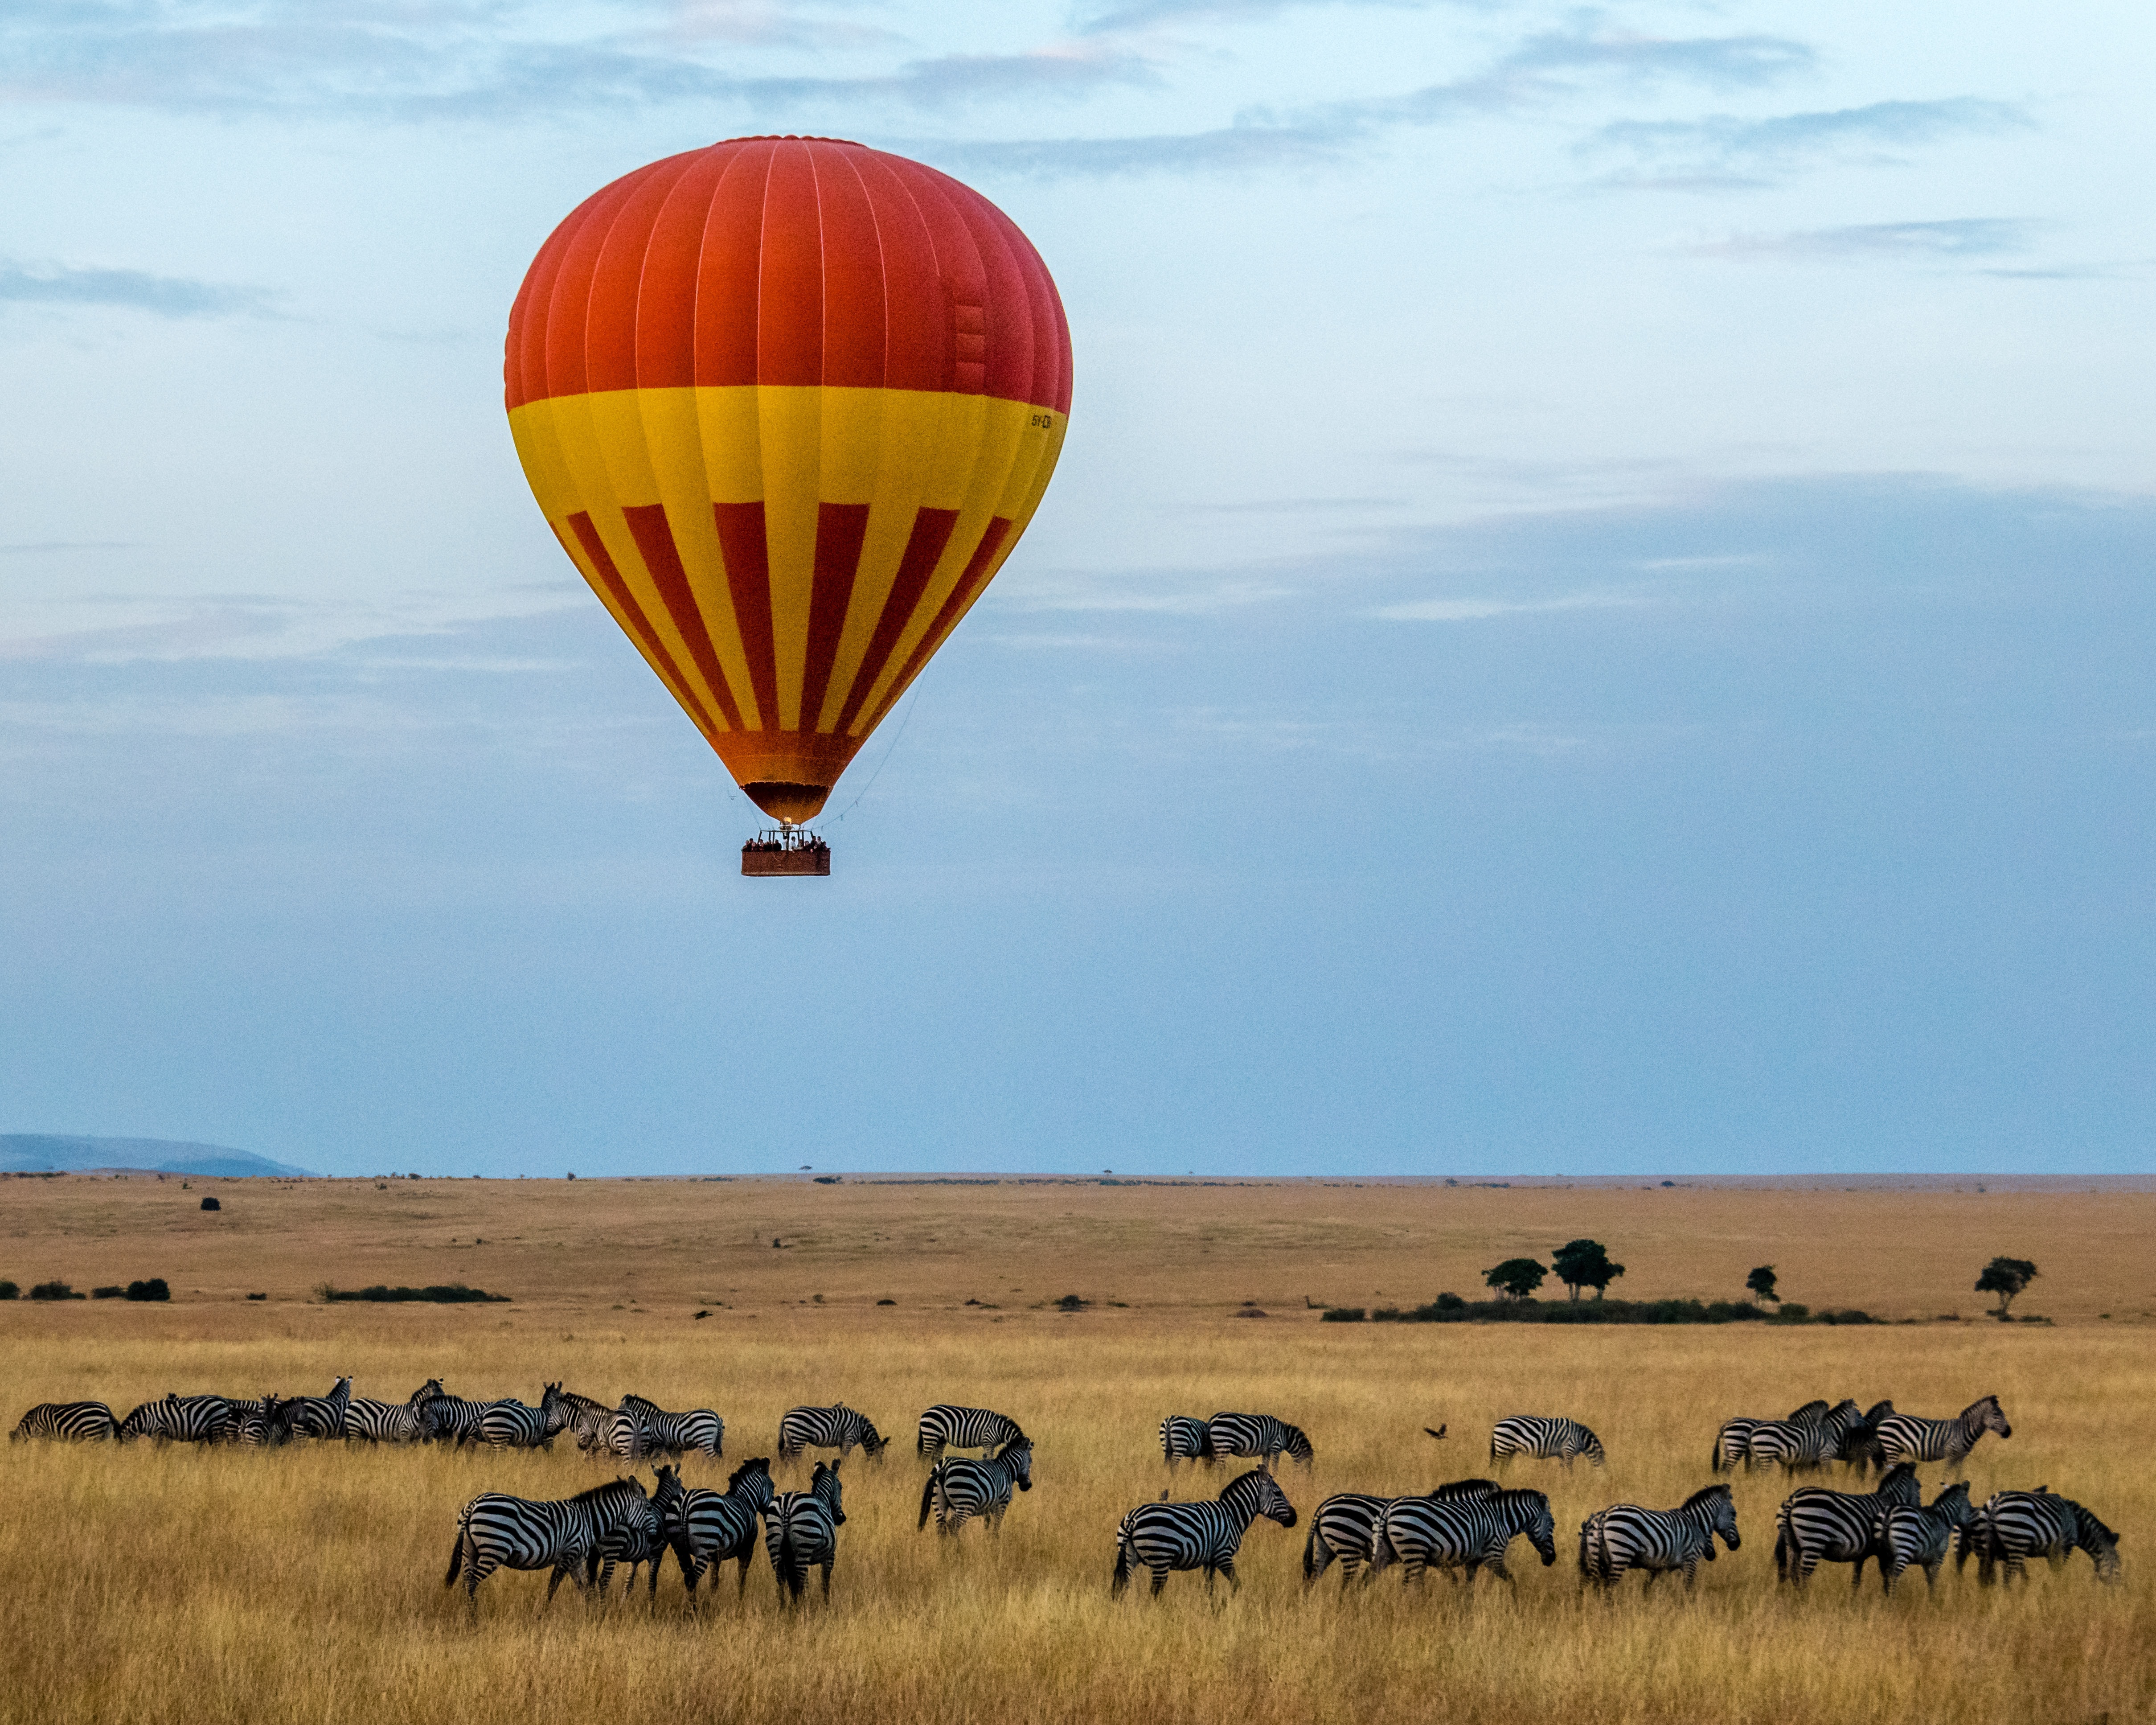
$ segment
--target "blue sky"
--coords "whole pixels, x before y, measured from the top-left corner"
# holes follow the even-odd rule
[[[19,0],[0,30],[0,1128],[222,1142],[325,1170],[588,1173],[817,1167],[1419,1173],[2149,1170],[2152,1162],[2152,593],[2149,14],[2121,4],[2026,18],[1939,5],[1128,4],[167,4]],[[1063,469],[1019,552],[833,798],[831,881],[744,883],[733,870],[756,815],[567,566],[523,486],[499,405],[500,334],[531,254],[577,200],[639,162],[716,137],[770,130],[851,136],[955,172],[1001,203],[1042,250],[1070,311],[1078,387]]]

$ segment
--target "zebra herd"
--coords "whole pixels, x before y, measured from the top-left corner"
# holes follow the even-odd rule
[[[828,1599],[844,1515],[841,1471],[855,1448],[880,1462],[889,1445],[872,1420],[843,1404],[791,1408],[779,1420],[778,1461],[798,1464],[809,1449],[837,1450],[837,1460],[816,1461],[808,1490],[778,1491],[767,1457],[737,1466],[721,1491],[684,1483],[681,1461],[723,1456],[726,1422],[709,1408],[670,1412],[634,1394],[612,1405],[547,1383],[538,1402],[457,1399],[431,1378],[401,1403],[355,1398],[345,1376],[325,1395],[244,1399],[170,1394],[117,1419],[103,1402],[44,1403],[24,1414],[12,1437],[265,1445],[300,1439],[545,1449],[567,1432],[590,1457],[654,1463],[652,1491],[632,1474],[559,1500],[484,1492],[461,1508],[445,1586],[462,1579],[475,1611],[478,1584],[497,1569],[550,1570],[548,1603],[565,1578],[604,1599],[615,1568],[648,1566],[654,1599],[662,1557],[673,1553],[692,1601],[704,1577],[733,1560],[740,1594],[761,1546],[783,1602],[800,1601],[814,1570]],[[1835,1463],[1881,1476],[1868,1492],[1799,1485],[1775,1512],[1777,1578],[1802,1586],[1822,1563],[1851,1564],[1853,1589],[1876,1561],[1885,1592],[1915,1568],[1933,1588],[1947,1557],[1978,1559],[1979,1582],[2025,1578],[2028,1561],[2087,1552],[2101,1581],[2118,1578],[2118,1534],[2082,1504],[2041,1486],[1972,1503],[1966,1480],[1943,1484],[1925,1504],[1916,1478],[1919,1462],[1962,1464],[1986,1433],[2012,1435],[1996,1396],[1985,1396],[1949,1420],[1902,1415],[1888,1403],[1810,1401],[1782,1419],[1732,1419],[1717,1431],[1711,1468],[1814,1471]],[[1345,1587],[1397,1564],[1409,1585],[1434,1568],[1512,1581],[1505,1558],[1512,1539],[1525,1536],[1546,1568],[1557,1561],[1555,1518],[1545,1492],[1480,1477],[1451,1481],[1418,1497],[1334,1493],[1312,1512],[1301,1563],[1306,1590],[1337,1562]],[[1235,1562],[1245,1533],[1260,1518],[1293,1529],[1300,1517],[1275,1474],[1282,1456],[1311,1469],[1316,1450],[1302,1428],[1268,1413],[1164,1417],[1157,1436],[1171,1481],[1178,1461],[1209,1467],[1235,1457],[1255,1462],[1210,1499],[1140,1503],[1118,1522],[1111,1592],[1119,1595],[1142,1569],[1157,1596],[1176,1570],[1237,1582]],[[1016,1497],[1033,1488],[1034,1441],[1008,1414],[945,1404],[921,1414],[916,1453],[929,1465],[916,1526],[953,1537],[975,1519],[997,1535]],[[1629,1574],[1681,1574],[1690,1590],[1701,1564],[1741,1545],[1732,1485],[1717,1481],[1666,1511],[1621,1502],[1594,1511],[1578,1530],[1580,1585],[1609,1592]],[[1604,1445],[1587,1425],[1567,1417],[1512,1415],[1493,1424],[1488,1456],[1496,1473],[1523,1459],[1606,1466]]]

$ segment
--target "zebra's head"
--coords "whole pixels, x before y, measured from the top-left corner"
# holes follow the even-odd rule
[[[660,1466],[654,1468],[655,1487],[650,1501],[664,1529],[671,1533],[680,1527],[680,1505],[686,1495],[680,1480],[678,1466]]]
[[[1916,1506],[1921,1500],[1915,1463],[1905,1461],[1897,1464],[1882,1477],[1876,1495],[1882,1503]]]
[[[1581,1425],[1578,1429],[1578,1445],[1577,1453],[1584,1455],[1594,1466],[1600,1467],[1606,1464],[1606,1455],[1601,1442],[1595,1434]],[[1553,1557],[1545,1557],[1545,1563],[1554,1562]]]
[[[1950,1526],[1958,1527],[1967,1524],[1974,1512],[1969,1498],[1969,1481],[1962,1481],[1940,1488],[1929,1507],[1934,1514],[1943,1517]]]
[[[2119,1579],[2122,1566],[2116,1548],[2120,1537],[2077,1502],[2070,1504],[2076,1527],[2076,1544],[2090,1553],[2099,1580],[2107,1584],[2114,1583]]]
[[[1031,1490],[1030,1466],[1032,1449],[1031,1440],[1020,1434],[998,1452],[996,1459],[1008,1466],[1019,1490],[1024,1491]]]
[[[1741,1545],[1730,1485],[1724,1483],[1708,1486],[1693,1494],[1682,1508],[1702,1515],[1708,1531],[1707,1555],[1711,1562],[1713,1558],[1713,1536],[1719,1534],[1729,1551],[1735,1552]]]
[[[1291,1459],[1306,1468],[1312,1466],[1314,1461],[1314,1449],[1307,1436],[1300,1427],[1288,1424],[1285,1428],[1286,1444],[1285,1452]]]
[[[407,1406],[415,1408],[428,1401],[441,1397],[445,1394],[439,1378],[429,1378],[408,1399]]]
[[[769,1458],[754,1458],[737,1467],[727,1481],[726,1490],[728,1495],[745,1497],[758,1510],[772,1501],[775,1491],[769,1476]]]
[[[873,1422],[862,1415],[860,1419],[860,1443],[865,1453],[872,1458],[880,1460],[891,1441],[879,1434]]]
[[[1547,1495],[1529,1488],[1500,1491],[1497,1498],[1507,1525],[1515,1532],[1526,1533],[1546,1568],[1556,1563],[1555,1525]]]
[[[1286,1529],[1296,1527],[1298,1514],[1274,1477],[1261,1469],[1254,1469],[1231,1482],[1219,1495],[1224,1503],[1237,1497],[1248,1503],[1253,1515],[1271,1519]]]
[[[1980,1417],[1982,1430],[1994,1433],[2003,1439],[2011,1438],[2011,1427],[2001,1408],[1997,1395],[1987,1395],[1971,1409]]]
[[[817,1462],[812,1479],[810,1491],[827,1505],[831,1513],[834,1526],[843,1526],[847,1520],[842,1507],[842,1490],[839,1474],[843,1460],[839,1462]]]
[[[156,1429],[157,1416],[162,1404],[146,1402],[134,1409],[115,1429],[116,1440],[123,1443],[151,1432]]]

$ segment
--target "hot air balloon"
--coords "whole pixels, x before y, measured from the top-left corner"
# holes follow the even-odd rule
[[[946,174],[844,141],[788,136],[737,139],[664,159],[624,176],[588,198],[555,229],[530,266],[511,314],[505,359],[506,402],[518,454],[537,502],[567,555],[747,793],[778,826],[744,848],[743,873],[829,873],[829,850],[803,833],[847,765],[991,580],[1034,516],[1063,445],[1072,384],[1068,326],[1052,280],[1031,244],[1002,211]]]

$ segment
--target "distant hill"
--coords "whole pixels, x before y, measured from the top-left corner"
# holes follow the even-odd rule
[[[313,1172],[226,1147],[168,1140],[27,1134],[0,1134],[0,1173],[67,1172],[107,1168],[126,1168],[211,1177],[307,1176]]]

